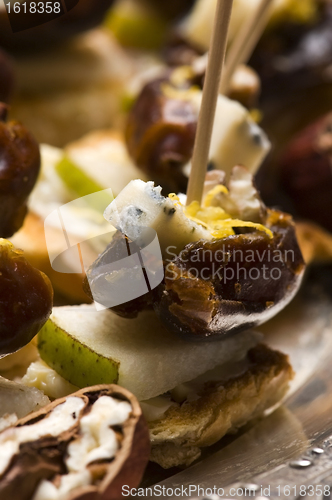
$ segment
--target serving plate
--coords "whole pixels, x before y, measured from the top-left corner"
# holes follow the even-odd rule
[[[295,300],[281,314],[259,329],[264,333],[268,344],[289,354],[291,362],[296,374],[284,404],[258,422],[252,423],[235,436],[228,436],[217,444],[204,452],[199,462],[184,470],[174,470],[163,472],[156,466],[150,464],[141,487],[157,485],[168,490],[168,494],[159,498],[179,498],[169,494],[177,488],[188,488],[196,485],[205,490],[215,487],[226,489],[234,483],[252,483],[256,475],[262,475],[257,478],[261,483],[278,485],[289,469],[295,485],[300,485],[306,480],[308,484],[315,484],[319,474],[331,475],[332,485],[332,461],[326,459],[326,454],[312,451],[313,447],[326,447],[327,439],[332,433],[332,266],[325,266],[311,269],[307,274],[304,286]],[[288,495],[281,491],[279,498],[292,498],[292,493]],[[303,458],[309,459],[302,463],[294,459]],[[196,497],[195,490],[190,497]],[[303,496],[296,494],[295,498]],[[277,474],[277,480],[273,475]]]

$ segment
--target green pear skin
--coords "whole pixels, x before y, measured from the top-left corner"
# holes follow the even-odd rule
[[[48,320],[38,335],[38,348],[41,358],[60,375],[74,385],[81,387],[91,386],[101,384],[108,384],[117,383],[118,379],[118,369],[119,363],[113,360],[96,353],[87,346],[74,339],[70,334],[54,324],[52,320]]]

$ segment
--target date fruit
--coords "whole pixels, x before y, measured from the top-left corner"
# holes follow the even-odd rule
[[[164,283],[158,289],[159,295],[154,304],[154,309],[166,328],[189,340],[213,340],[262,324],[274,316],[288,304],[298,290],[302,279],[305,266],[295,235],[295,225],[289,215],[269,209],[263,224],[274,233],[272,239],[265,233],[259,231],[247,232],[241,228],[241,233],[224,238],[188,244],[180,254],[166,266]]]
[[[332,207],[332,112],[317,121],[298,134],[286,150],[280,164],[280,185],[290,198],[295,211],[297,215],[314,221],[332,232],[332,221],[331,217]]]
[[[128,117],[126,129],[126,141],[129,153],[138,167],[168,192],[185,192],[190,171],[190,161],[192,156],[198,118],[202,102],[202,92],[196,84],[195,79],[199,73],[194,68],[180,67],[171,74],[148,83],[139,95]],[[243,165],[254,174],[270,150],[271,144],[263,130],[255,123],[248,110],[237,101],[232,100],[219,94],[217,104],[209,157],[209,168],[225,171],[227,178],[235,165]],[[235,83],[232,87],[238,97],[244,90],[243,82],[238,85],[238,92]],[[246,81],[248,70],[241,68],[245,76],[239,78]],[[251,95],[251,84],[248,80],[249,89],[247,94]],[[257,83],[255,76],[253,80]]]
[[[126,130],[126,141],[129,153],[136,163],[145,173],[170,191],[186,190],[187,179],[180,168],[189,161],[192,155],[197,123],[197,111],[190,101],[176,97],[172,98],[165,95],[162,90],[164,84],[167,80],[158,80],[148,83],[142,91],[129,115]]]
[[[38,332],[47,320],[51,313],[53,300],[53,290],[50,282],[47,276],[43,273],[31,266],[24,256],[22,251],[16,249],[8,240],[0,239],[0,357],[18,350],[28,343]]]
[[[40,157],[39,146],[34,138],[22,124],[16,121],[6,122],[7,109],[6,105],[0,103],[0,210],[1,215],[0,220],[0,237],[6,238],[11,236],[21,228],[27,211],[26,201],[36,182],[40,168]]]
[[[138,486],[148,460],[150,448],[148,430],[138,402],[130,392],[116,385],[101,385],[83,389],[67,397],[56,401],[23,419],[0,434],[0,450],[11,444],[10,452],[6,453],[0,467],[0,498],[11,498],[15,500],[38,500],[61,497],[70,500],[94,500],[98,499],[113,500],[120,498],[123,483],[132,487]]]

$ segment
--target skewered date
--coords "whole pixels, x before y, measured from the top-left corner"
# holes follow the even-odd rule
[[[127,484],[135,488],[140,481],[149,457],[149,433],[138,402],[130,392],[116,385],[101,385],[84,389],[51,404],[21,420],[13,427],[6,430],[0,434],[0,447],[12,444],[0,466],[0,498],[11,498],[15,500],[39,500],[49,498],[65,498],[69,500],[90,500],[101,499],[114,500],[120,498],[122,485]]]
[[[202,94],[199,89],[204,85],[205,65],[201,67],[179,67],[164,77],[150,82],[142,90],[129,114],[126,129],[126,142],[129,153],[137,165],[168,192],[185,192],[188,180],[188,165],[192,156]],[[251,170],[255,170],[266,154],[270,146],[267,138],[252,120],[247,110],[232,100],[220,97],[215,118],[221,133],[213,136],[211,152],[211,168],[222,168],[228,171],[238,162],[243,163],[247,161],[246,166]],[[260,89],[259,81],[256,73],[243,65],[236,71],[229,94],[233,98],[250,107],[255,101]],[[233,154],[237,149],[238,140],[242,140],[242,157]],[[235,145],[230,144],[230,133]]]
[[[259,74],[262,80],[262,98],[264,102],[270,99],[280,103],[291,92],[295,92],[293,99],[298,91],[306,88],[310,90],[313,86],[326,83],[332,56],[331,48],[332,18],[332,6],[330,1],[313,2],[318,8],[318,15],[313,16],[310,24],[305,23],[283,22],[273,30],[269,30],[259,43],[250,63]],[[289,98],[285,103],[293,103]]]
[[[52,286],[47,276],[38,270],[31,266],[24,256],[22,251],[16,249],[11,243],[4,239],[0,239],[0,356],[14,352],[26,345],[38,332],[48,318],[52,310],[53,294]]]
[[[26,202],[28,197],[34,186],[38,176],[40,168],[40,156],[38,144],[34,138],[22,124],[16,121],[6,122],[7,109],[5,105],[0,103],[0,210],[1,215],[0,220],[0,237],[9,237],[19,230],[23,223],[27,210]]]
[[[139,167],[167,190],[171,191],[186,190],[187,179],[180,168],[189,161],[192,155],[198,117],[197,113],[190,101],[166,96],[163,91],[163,84],[168,84],[166,80],[155,80],[145,86],[137,100],[128,118],[126,130],[126,141],[129,152]]]
[[[268,211],[264,223],[273,233],[272,240],[267,234],[257,231],[247,233],[242,229],[240,234],[210,241],[201,240],[196,243],[188,244],[180,254],[166,266],[164,283],[159,286],[159,298],[154,303],[155,311],[167,328],[186,338],[193,340],[205,340],[219,338],[226,334],[231,334],[263,323],[272,317],[288,303],[299,287],[304,272],[304,262],[295,235],[295,227],[290,216],[278,211]]]
[[[126,254],[120,247],[131,246],[142,237],[145,224],[157,231],[164,268],[164,277],[149,292],[112,309],[119,315],[133,319],[141,311],[152,307],[166,328],[189,340],[214,340],[261,324],[274,316],[290,302],[299,288],[305,267],[302,255],[296,239],[295,226],[290,216],[282,212],[266,209],[255,187],[252,176],[246,168],[238,166],[233,168],[227,187],[222,183],[225,177],[222,172],[208,174],[206,182],[206,192],[201,206],[197,201],[185,208],[174,194],[165,199],[160,192],[161,188],[142,181],[132,181],[105,210],[105,218],[126,236],[126,243],[124,236],[118,233],[106,249],[86,272],[90,287],[87,291],[98,302],[109,308],[108,296],[122,273],[132,285],[140,274],[132,267],[129,271],[122,263],[121,257]],[[145,269],[148,273],[157,267],[144,260]],[[113,274],[109,264],[120,261],[120,265]]]

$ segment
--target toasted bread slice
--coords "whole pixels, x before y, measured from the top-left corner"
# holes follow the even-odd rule
[[[189,383],[190,387],[198,389],[194,392],[189,392],[181,404],[175,403],[185,386],[180,386],[166,395],[153,399],[142,402],[142,408],[149,425],[152,448],[150,460],[166,468],[189,465],[200,456],[201,448],[214,444],[226,434],[234,433],[249,421],[262,416],[266,410],[272,411],[276,405],[280,404],[288,389],[289,383],[294,375],[287,356],[264,345],[259,344],[249,350],[246,357],[239,361],[230,362],[226,365],[222,365]],[[69,394],[73,390],[65,380],[51,368],[40,361],[31,365],[23,381],[26,385],[41,388],[50,396],[55,397],[62,390],[62,396]],[[225,374],[216,377],[219,372]],[[227,375],[231,370],[234,375]]]
[[[151,460],[166,468],[177,466],[188,466],[201,455],[200,448],[212,445],[227,434],[234,433],[249,421],[262,415],[268,409],[273,407],[280,402],[286,393],[290,381],[293,377],[293,371],[286,355],[260,344],[248,351],[248,369],[243,373],[230,379],[205,383],[194,401],[187,400],[181,405],[171,406],[160,419],[149,422],[152,447]]]

